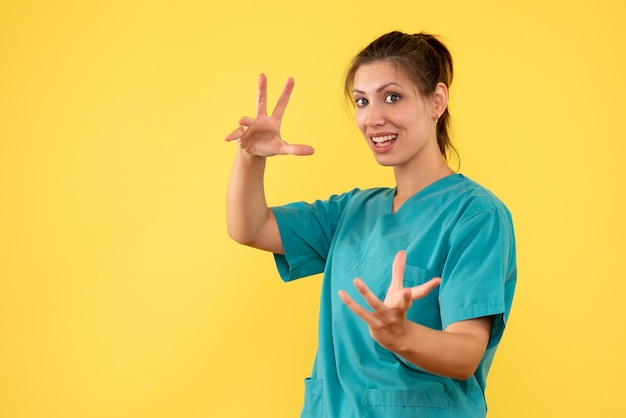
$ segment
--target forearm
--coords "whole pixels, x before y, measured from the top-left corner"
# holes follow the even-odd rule
[[[408,325],[404,336],[396,340],[393,345],[388,348],[409,362],[433,374],[463,380],[470,378],[476,370],[485,352],[491,326],[491,318],[481,318],[454,324],[443,331],[434,330],[407,320]]]
[[[266,162],[266,158],[252,155],[242,150],[238,150],[235,159],[231,174],[227,192],[227,205],[226,212],[228,233],[233,239],[242,244],[282,254],[283,249],[273,215],[269,209],[266,201],[264,189],[264,174]]]

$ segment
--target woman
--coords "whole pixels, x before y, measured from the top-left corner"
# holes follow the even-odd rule
[[[391,32],[375,40],[355,57],[346,75],[345,91],[355,104],[356,123],[379,164],[393,168],[397,187],[354,190],[309,204],[302,202],[269,209],[264,196],[263,179],[266,157],[279,154],[310,155],[314,150],[306,145],[289,145],[280,138],[280,123],[294,85],[289,78],[271,116],[266,114],[266,78],[260,75],[256,118],[243,117],[238,128],[225,138],[239,144],[227,195],[227,219],[229,235],[238,242],[274,253],[278,269],[285,282],[324,271],[320,312],[318,349],[311,377],[305,380],[305,400],[302,417],[483,417],[487,414],[484,393],[487,374],[510,312],[516,280],[515,242],[510,212],[492,193],[449,167],[445,156],[451,147],[447,132],[449,123],[448,92],[453,72],[452,59],[446,47],[432,35]]]

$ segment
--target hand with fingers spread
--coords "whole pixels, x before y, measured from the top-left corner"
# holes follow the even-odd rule
[[[280,129],[283,116],[294,86],[293,78],[288,79],[283,90],[271,115],[267,116],[267,80],[264,74],[260,74],[258,85],[257,110],[256,118],[244,117],[239,120],[239,127],[225,137],[226,141],[237,141],[241,149],[253,155],[264,157],[276,155],[311,155],[314,151],[312,147],[305,145],[288,144],[281,138]]]
[[[406,260],[406,251],[401,251],[396,254],[393,264],[391,283],[387,291],[384,302],[377,298],[368,288],[362,280],[358,278],[354,280],[355,287],[373,310],[373,312],[368,311],[357,303],[344,291],[340,291],[339,295],[343,302],[357,315],[367,323],[371,337],[382,346],[392,351],[397,351],[405,345],[405,340],[409,332],[410,321],[406,317],[406,313],[411,306],[413,301],[425,297],[436,287],[440,284],[441,278],[434,278],[423,284],[410,288],[404,287],[404,271]]]

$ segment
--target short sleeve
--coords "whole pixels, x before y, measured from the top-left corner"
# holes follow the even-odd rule
[[[480,211],[460,220],[450,237],[450,250],[443,270],[439,296],[443,328],[455,322],[493,315],[495,319],[488,346],[490,349],[498,344],[503,333],[510,312],[516,281],[517,271],[515,257],[515,242],[512,222],[508,211],[496,207]]]
[[[325,201],[319,200],[312,203],[298,202],[271,208],[277,222],[285,254],[274,254],[276,265],[281,277],[285,282],[323,272],[339,220],[346,206],[357,189],[350,192],[339,195],[334,195]]]

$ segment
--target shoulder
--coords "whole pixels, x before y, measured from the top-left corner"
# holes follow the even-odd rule
[[[499,215],[511,221],[511,213],[505,204],[490,190],[471,179],[463,175],[459,174],[459,180],[454,189],[453,198],[464,219],[468,219],[483,213],[491,213]]]

